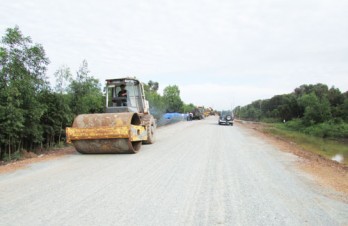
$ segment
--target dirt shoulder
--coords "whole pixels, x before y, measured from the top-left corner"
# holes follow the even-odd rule
[[[39,154],[38,155],[31,152],[27,152],[23,154],[23,158],[21,160],[13,161],[8,163],[0,162],[0,174],[3,173],[8,173],[19,169],[27,166],[27,165],[35,163],[49,160],[61,157],[68,154],[72,154],[76,153],[75,148],[71,146],[63,148],[55,149]]]
[[[250,130],[256,135],[279,148],[279,149],[283,151],[292,153],[300,157],[299,167],[306,172],[311,174],[321,186],[327,186],[332,188],[348,196],[348,167],[343,164],[337,162],[323,157],[319,155],[305,150],[300,147],[294,143],[288,140],[278,137],[272,135],[264,132],[262,124],[254,123],[247,123],[237,122],[239,126],[241,126]]]

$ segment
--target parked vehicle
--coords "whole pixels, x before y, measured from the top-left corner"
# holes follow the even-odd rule
[[[234,117],[233,116],[233,112],[229,111],[222,111],[219,116],[219,119],[218,124],[221,125],[229,125],[233,126]]]
[[[192,112],[193,116],[192,117],[193,120],[199,120],[204,119],[204,107],[196,107]]]

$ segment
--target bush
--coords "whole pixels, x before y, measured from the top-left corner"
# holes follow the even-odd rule
[[[333,119],[327,122],[320,123],[318,124],[314,124],[310,126],[306,126],[301,119],[295,119],[285,123],[281,123],[277,124],[277,128],[284,129],[292,131],[296,131],[304,133],[313,136],[323,138],[333,138],[342,139],[340,138],[347,139],[348,137],[348,123],[346,123],[341,120]]]
[[[344,138],[344,139],[348,138],[348,124],[346,123],[335,123],[332,121],[328,121],[330,122],[326,122],[310,126],[305,129],[304,130],[305,133],[311,135],[318,137],[325,138]]]
[[[281,121],[281,119],[277,118],[262,118],[261,121],[267,123],[277,123]]]
[[[59,142],[55,144],[54,147],[55,148],[62,148],[66,147],[66,146],[65,142]]]
[[[8,155],[9,154],[5,152],[3,155],[3,160],[6,162],[8,162],[12,160],[19,160],[21,157],[20,152],[18,151],[14,152],[10,155],[12,156]]]
[[[297,131],[302,131],[304,127],[304,126],[301,119],[294,119],[285,123],[283,123],[284,127],[287,129]]]
[[[332,133],[328,132],[331,130],[330,125],[329,125],[326,123],[320,123],[322,124],[318,124],[310,126],[304,129],[304,132],[307,134],[318,137],[325,138],[330,136],[328,135]]]

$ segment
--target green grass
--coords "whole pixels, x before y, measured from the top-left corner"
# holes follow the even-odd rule
[[[348,165],[348,142],[343,140],[336,140],[324,138],[316,137],[310,135],[295,131],[288,130],[281,126],[277,126],[277,124],[268,124],[264,127],[264,131],[280,137],[293,142],[300,146],[305,150],[315,153],[320,154],[320,155],[329,159],[338,154],[342,155],[344,158],[343,164]]]

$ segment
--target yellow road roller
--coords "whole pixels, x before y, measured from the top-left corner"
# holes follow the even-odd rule
[[[128,77],[126,78],[110,79],[106,80],[106,113],[96,114],[82,114],[77,116],[74,120],[72,127],[67,127],[66,130],[67,143],[73,143],[77,151],[84,154],[111,153],[135,153],[139,151],[143,143],[152,144],[155,140],[156,121],[149,111],[149,106],[148,102],[145,98],[144,89],[142,83],[136,79]]]

